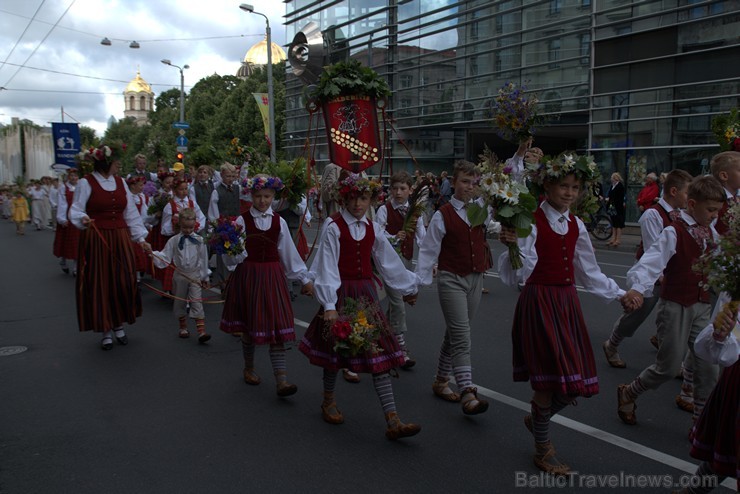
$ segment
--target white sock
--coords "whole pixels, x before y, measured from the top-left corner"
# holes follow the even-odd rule
[[[125,336],[125,332],[123,328],[121,327],[114,329],[115,336],[118,338],[123,338],[121,337]]]

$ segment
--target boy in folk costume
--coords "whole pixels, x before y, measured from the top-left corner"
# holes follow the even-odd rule
[[[479,173],[474,164],[466,161],[458,161],[455,165],[452,185],[454,189],[453,197],[433,215],[419,250],[416,271],[420,285],[431,285],[434,265],[438,263],[438,287],[439,299],[446,325],[445,334],[440,351],[436,377],[432,387],[434,394],[444,400],[452,402],[461,402],[463,413],[469,415],[480,414],[487,410],[489,402],[477,396],[477,388],[473,387],[471,359],[471,321],[478,308],[482,291],[483,273],[491,267],[490,249],[485,238],[485,228],[490,218],[482,225],[471,227],[467,215],[467,204],[472,201],[477,185]],[[453,372],[460,393],[453,392],[448,383]]]
[[[207,248],[202,237],[195,232],[197,223],[196,218],[196,212],[190,208],[184,208],[179,211],[179,233],[170,238],[162,251],[152,252],[153,261],[158,268],[165,268],[173,264],[176,269],[173,275],[173,311],[179,322],[179,338],[188,338],[187,320],[188,316],[196,321],[196,325],[199,343],[206,343],[211,337],[206,331],[201,288],[207,288],[209,276]],[[186,306],[189,302],[190,309],[188,314]]]
[[[221,167],[221,183],[213,190],[210,201],[207,216],[209,221],[215,221],[222,216],[233,218],[240,214],[240,186],[235,181],[237,177],[237,171],[233,164],[225,163]],[[230,274],[221,257],[216,255],[216,270],[214,278],[214,284],[219,283],[225,283]]]
[[[372,373],[374,386],[385,414],[387,424],[386,437],[392,440],[417,434],[421,429],[419,425],[402,423],[396,411],[389,370],[404,364],[403,354],[378,304],[377,294],[372,277],[371,258],[387,285],[402,293],[410,304],[415,303],[417,288],[415,275],[406,269],[380,227],[367,219],[366,214],[374,197],[379,193],[380,184],[352,174],[338,183],[338,193],[345,207],[326,220],[312,269],[315,274],[314,290],[321,307],[306,331],[299,347],[312,364],[323,367],[324,400],[321,406],[323,420],[332,424],[341,424],[344,418],[336,403],[334,393],[337,374],[340,369],[347,368],[354,372]],[[380,335],[371,342],[365,337],[363,348],[355,353],[340,352],[337,345],[349,338],[333,330],[347,299],[364,300],[368,305],[366,318],[373,321]]]
[[[285,280],[299,280],[303,287],[301,293],[312,294],[313,288],[310,275],[293,242],[286,222],[270,208],[276,194],[284,186],[279,178],[259,174],[246,181],[245,189],[249,190],[253,201],[251,208],[235,220],[245,231],[245,252],[233,257],[225,256],[224,263],[235,267],[228,286],[220,327],[226,333],[241,334],[244,363],[243,377],[247,384],[257,385],[262,382],[255,370],[254,357],[256,346],[269,345],[269,354],[276,382],[277,395],[283,397],[297,393],[297,386],[287,381],[286,354],[285,343],[295,340],[294,320],[291,300]]]
[[[734,151],[725,151],[714,156],[710,163],[711,174],[720,182],[725,191],[726,200],[718,215],[718,218],[715,224],[715,229],[720,236],[724,235],[728,230],[728,224],[726,218],[728,209],[734,205],[737,201],[737,194],[740,187],[740,152]]]
[[[656,322],[660,344],[655,363],[641,372],[639,376],[629,384],[623,384],[618,387],[618,414],[621,420],[630,426],[636,424],[636,399],[648,389],[655,389],[676,376],[687,349],[693,354],[694,372],[693,394],[694,400],[694,420],[699,416],[706,400],[717,381],[717,367],[709,362],[697,357],[694,351],[694,341],[699,332],[708,325],[711,311],[709,292],[703,289],[705,278],[691,267],[717,236],[711,224],[717,217],[726,199],[725,189],[713,176],[702,176],[694,179],[689,187],[687,209],[669,226],[664,229],[658,239],[627,274],[627,282],[631,288],[624,298],[639,306],[645,295],[650,295],[652,288],[662,274],[663,278]]]
[[[216,185],[211,177],[212,173],[211,167],[207,165],[201,165],[197,170],[195,179],[190,186],[189,193],[189,198],[199,205],[199,207],[204,214],[207,214],[209,209],[210,200]]]
[[[67,180],[58,188],[57,205],[57,216],[56,221],[57,225],[53,249],[54,256],[60,259],[60,266],[65,274],[70,273],[70,266],[73,275],[76,276],[76,261],[78,253],[78,248],[79,230],[69,223],[69,209],[72,204],[76,187],[79,178],[77,169],[70,168],[67,172]]]
[[[402,262],[407,269],[411,269],[414,249],[414,240],[419,246],[425,235],[425,229],[422,216],[423,208],[417,212],[411,211],[416,217],[413,227],[414,231],[410,234],[402,229],[410,208],[416,208],[416,204],[409,204],[413,179],[408,172],[403,171],[395,174],[390,178],[391,192],[391,199],[379,207],[374,221],[385,230],[384,234],[399,251]],[[409,369],[415,365],[416,361],[409,356],[404,334],[407,330],[406,321],[405,305],[401,294],[387,286],[386,291],[389,303],[387,315],[391,327],[404,354],[404,363],[400,368]]]

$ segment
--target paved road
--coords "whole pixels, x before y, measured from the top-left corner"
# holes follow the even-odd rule
[[[11,222],[1,222],[0,348],[25,345],[27,352],[0,357],[0,493],[29,493],[380,492],[509,492],[542,490],[548,485],[531,462],[532,440],[521,422],[531,395],[527,384],[511,382],[510,329],[517,292],[502,285],[492,272],[484,282],[489,291],[474,322],[474,380],[493,403],[487,414],[473,418],[463,416],[458,406],[435,399],[430,389],[443,330],[435,286],[423,290],[417,306],[409,310],[409,344],[419,364],[393,381],[400,417],[424,426],[420,435],[397,443],[384,439],[384,420],[368,376],[358,385],[338,382],[337,397],[347,421],[339,427],[326,424],[320,419],[321,369],[311,366],[295,348],[288,351],[288,369],[300,392],[285,400],[275,396],[266,349],[257,349],[257,366],[264,383],[254,388],[241,381],[242,359],[238,340],[217,330],[221,305],[206,306],[207,327],[214,336],[207,346],[179,339],[170,303],[151,292],[144,293],[144,316],[128,332],[132,343],[105,353],[98,348],[99,334],[77,332],[73,278],[63,275],[51,255],[52,233],[29,231],[25,237],[15,237]],[[608,368],[599,347],[620,311],[618,304],[605,305],[587,293],[580,294],[590,330],[601,381],[601,394],[568,407],[552,428],[552,438],[565,460],[581,473],[570,485],[557,484],[563,492],[666,492],[665,484],[694,469],[686,436],[690,416],[674,407],[678,381],[646,395],[640,402],[639,426],[624,426],[616,416],[615,385],[629,381],[654,358],[647,326],[623,346],[628,369]],[[618,251],[596,248],[602,268],[623,285],[634,242],[625,241]],[[299,336],[318,307],[313,300],[301,297],[294,303]],[[623,488],[631,482],[661,482],[660,487]],[[502,246],[493,244],[496,255]]]

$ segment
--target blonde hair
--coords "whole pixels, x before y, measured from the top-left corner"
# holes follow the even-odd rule
[[[197,172],[199,172],[203,170],[206,170],[208,173],[209,177],[211,177],[213,173],[213,172],[212,168],[208,165],[202,165],[197,168]]]
[[[232,164],[228,162],[224,162],[221,166],[220,169],[221,173],[228,172],[232,172],[236,173],[236,167]]]
[[[196,219],[196,214],[193,208],[184,208],[183,209],[179,211],[179,220],[191,220],[195,221]]]
[[[694,178],[689,187],[688,194],[688,198],[697,201],[709,201],[724,202],[726,199],[726,194],[724,188],[717,178],[712,176],[707,175]]]
[[[614,172],[611,176],[611,180],[618,180],[619,182],[623,182],[623,178],[621,176],[618,172]]]
[[[740,152],[734,151],[727,151],[716,154],[712,158],[710,164],[711,175],[719,180],[719,174],[722,172],[728,172],[735,166],[740,166]]]

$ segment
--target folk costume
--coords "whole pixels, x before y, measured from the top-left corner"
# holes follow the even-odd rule
[[[65,181],[58,190],[57,207],[57,216],[56,220],[57,224],[53,248],[53,255],[60,259],[60,264],[64,272],[68,273],[71,267],[72,274],[76,274],[76,261],[78,253],[79,230],[72,225],[69,220],[69,210],[73,202],[75,188],[77,186]]]

